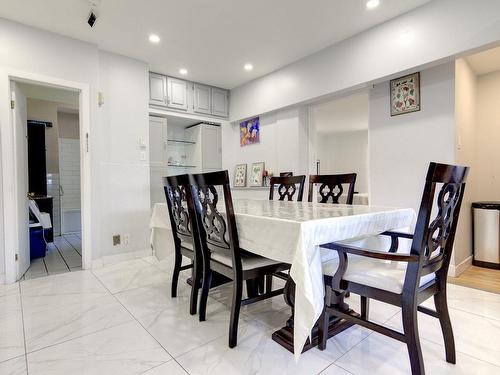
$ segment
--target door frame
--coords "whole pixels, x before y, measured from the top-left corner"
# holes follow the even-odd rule
[[[11,96],[10,82],[14,81],[79,92],[80,155],[81,199],[82,243],[82,269],[90,269],[92,263],[91,244],[91,177],[90,164],[91,160],[88,145],[90,133],[90,88],[89,84],[61,79],[49,76],[14,70],[0,68],[0,89],[4,87],[4,93],[8,94],[5,100],[0,103],[0,115],[1,135],[0,139],[1,151],[1,175],[2,181],[1,191],[3,211],[3,240],[5,272],[5,283],[12,283],[18,280],[18,269],[15,257],[19,247],[21,231],[18,227],[18,214],[14,197],[18,197],[19,191],[15,177],[18,166],[15,156],[15,147],[16,141],[13,114],[10,104]],[[0,91],[0,99],[2,95]]]

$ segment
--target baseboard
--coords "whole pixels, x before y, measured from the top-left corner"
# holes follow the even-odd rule
[[[151,248],[146,248],[146,249],[130,252],[110,255],[104,256],[99,259],[92,261],[92,269],[96,269],[101,268],[107,265],[114,264],[122,262],[129,260],[151,256],[152,252]]]
[[[451,277],[457,277],[461,274],[468,268],[472,265],[472,262],[473,256],[471,255],[468,257],[458,265],[454,265],[450,264],[449,269],[448,275]]]

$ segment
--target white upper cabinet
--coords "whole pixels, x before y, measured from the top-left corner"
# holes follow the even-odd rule
[[[194,86],[194,112],[199,113],[207,114],[211,114],[211,87],[195,83]]]
[[[150,105],[160,106],[191,113],[197,113],[220,117],[228,117],[229,113],[229,91],[224,89],[209,86],[159,74],[150,72],[149,75],[149,85]]]
[[[162,75],[154,73],[150,73],[149,78],[149,84],[150,104],[166,106],[167,102],[166,77]]]
[[[173,108],[183,110],[187,110],[188,108],[187,92],[188,86],[186,81],[177,78],[167,77],[167,87],[168,91],[167,106]]]
[[[229,113],[228,92],[229,91],[213,87],[211,90],[212,92],[212,114],[216,116],[227,117]]]

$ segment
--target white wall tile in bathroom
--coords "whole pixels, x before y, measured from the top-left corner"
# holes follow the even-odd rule
[[[80,139],[59,138],[59,157],[60,179],[60,183],[62,187],[61,206],[61,211],[70,210],[76,210],[81,208],[80,175]]]

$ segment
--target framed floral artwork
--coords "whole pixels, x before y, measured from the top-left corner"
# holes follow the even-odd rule
[[[391,116],[394,116],[407,113],[419,111],[421,109],[420,102],[420,73],[418,72],[406,76],[391,80],[390,83],[391,111]]]
[[[244,187],[246,186],[247,174],[247,164],[239,164],[235,166],[234,183],[234,187]]]
[[[250,175],[250,186],[263,186],[263,178],[265,167],[265,166],[264,162],[260,162],[256,163],[253,163],[251,168]]]
[[[241,147],[249,145],[254,144],[260,143],[260,124],[259,117],[255,117],[244,121],[240,123],[240,145]]]

